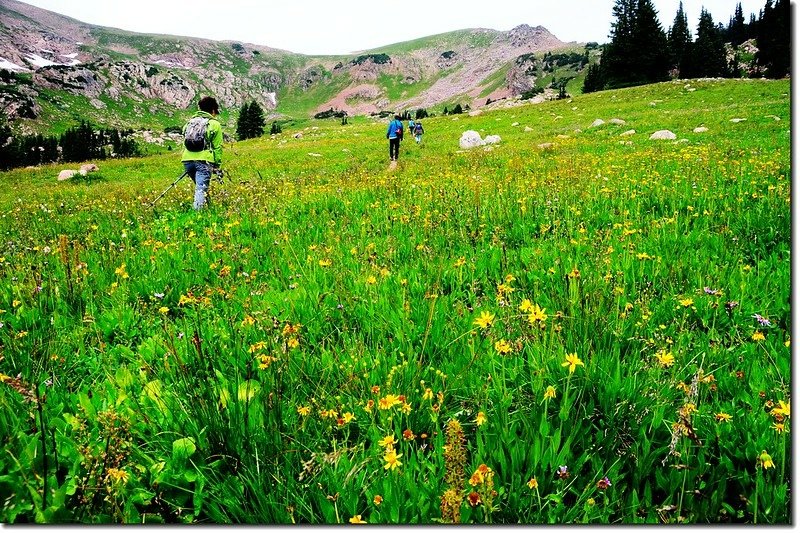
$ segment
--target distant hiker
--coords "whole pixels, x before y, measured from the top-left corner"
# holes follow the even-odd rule
[[[182,160],[186,173],[195,183],[195,190],[193,207],[196,211],[205,207],[207,194],[212,172],[217,172],[222,162],[222,150],[223,136],[221,124],[216,118],[219,114],[219,107],[217,101],[211,96],[201,98],[198,105],[199,109],[183,128],[185,150],[184,148]]]
[[[409,133],[413,134],[415,126],[415,123],[413,119],[409,119],[408,122],[408,129]]]
[[[421,122],[417,121],[415,125],[413,131],[412,129],[415,139],[416,143],[420,144],[424,130],[423,126]]]
[[[400,141],[403,139],[403,126],[400,115],[396,114],[393,119],[389,124],[385,138],[389,139],[389,145],[390,161],[397,161],[399,154]]]

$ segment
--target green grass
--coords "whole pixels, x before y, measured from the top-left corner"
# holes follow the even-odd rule
[[[669,83],[603,92],[472,116],[428,118],[423,144],[403,141],[398,169],[387,169],[385,123],[357,116],[345,127],[334,121],[313,121],[301,131],[225,145],[229,181],[212,184],[212,206],[195,214],[186,179],[151,208],[150,204],[182,171],[176,154],[100,163],[101,170],[84,178],[56,183],[57,165],[2,173],[0,279],[0,487],[3,523],[346,523],[356,516],[369,523],[560,523],[626,524],[789,523],[791,417],[785,410],[790,388],[790,81],[728,80]],[[458,138],[467,128],[503,137],[491,150],[459,151]],[[659,129],[672,129],[680,142],[648,140]],[[589,126],[597,118],[626,120],[624,125]]]

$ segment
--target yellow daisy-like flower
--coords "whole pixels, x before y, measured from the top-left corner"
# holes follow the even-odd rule
[[[518,309],[524,313],[529,313],[533,310],[533,306],[532,302],[528,299],[524,299],[520,305]]]
[[[478,326],[482,329],[486,329],[492,325],[495,318],[495,315],[484,310],[479,317],[474,320],[473,324]]]
[[[364,524],[368,523],[366,521],[362,520],[362,515],[359,514],[354,516],[349,519],[349,523],[356,524]]]
[[[673,365],[675,361],[674,355],[672,353],[665,350],[661,350],[655,354],[655,356],[658,362],[662,367],[667,368]]]
[[[577,366],[585,366],[581,360],[576,353],[566,354],[565,361],[560,365],[563,367],[569,367],[570,374],[574,373]]]
[[[692,298],[687,298],[679,300],[679,303],[684,307],[688,307],[693,306],[694,302]]]
[[[347,412],[342,415],[342,416],[344,423],[348,423],[352,421],[355,417],[353,413],[351,412]]]
[[[297,409],[298,414],[299,414],[304,417],[309,415],[312,409],[308,406],[298,406]]]
[[[381,410],[387,410],[403,402],[395,395],[389,394],[379,400],[378,405]]]
[[[774,430],[779,434],[783,433],[785,429],[785,425],[782,423],[773,423],[771,427]]]
[[[375,498],[374,496],[373,501],[374,505],[378,506],[382,503],[383,499],[384,498],[380,495],[375,495]]]
[[[715,414],[715,420],[718,422],[730,422],[732,419],[732,415],[722,412]]]
[[[166,306],[162,306],[158,310],[160,314],[166,314],[168,313],[170,309]]]
[[[384,469],[389,470],[394,470],[403,464],[398,460],[404,454],[397,454],[394,448],[388,448],[383,458],[385,462]]]
[[[109,468],[107,471],[107,476],[115,483],[119,483],[124,484],[128,482],[129,478],[129,474],[125,470],[113,468]]]
[[[552,399],[556,397],[556,392],[555,388],[551,385],[549,385],[546,389],[544,394],[544,398],[545,400]]]
[[[538,488],[538,482],[535,477],[533,478],[532,478],[527,482],[527,486],[532,490]]]
[[[779,406],[772,409],[770,413],[781,415],[787,418],[790,418],[790,404],[787,403],[779,399]]]
[[[540,308],[538,304],[535,304],[531,310],[528,316],[528,320],[531,324],[535,324],[538,322],[544,322],[548,316],[545,312],[546,309]]]
[[[753,341],[761,341],[765,339],[765,337],[762,332],[758,331],[755,331],[751,337]]]
[[[393,447],[396,442],[396,441],[393,435],[388,435],[379,441],[378,440],[378,445],[385,448],[389,447]]]
[[[480,411],[477,415],[475,420],[476,426],[480,426],[487,422],[487,418],[484,412]]]
[[[332,262],[328,259],[320,259],[318,262],[319,266],[322,267],[326,267],[331,266]]]
[[[499,354],[504,355],[512,352],[512,347],[505,339],[501,339],[495,343],[495,349]]]
[[[423,395],[423,400],[432,400],[433,396],[433,394],[432,389],[428,388],[427,387]]]
[[[771,468],[775,467],[774,463],[770,455],[765,451],[767,450],[762,450],[761,454],[759,455],[758,462],[765,470]]]

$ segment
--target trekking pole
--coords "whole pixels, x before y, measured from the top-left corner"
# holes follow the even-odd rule
[[[156,198],[151,202],[150,207],[154,206],[156,202],[169,192],[179,181],[188,175],[188,171],[184,171],[175,181]]]

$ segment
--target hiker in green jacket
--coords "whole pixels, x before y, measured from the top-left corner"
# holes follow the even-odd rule
[[[201,98],[198,105],[199,109],[183,128],[185,149],[182,156],[182,160],[186,173],[195,182],[195,190],[193,207],[196,211],[205,207],[207,194],[212,172],[217,172],[222,162],[222,150],[223,136],[221,124],[216,118],[219,114],[219,107],[217,101],[212,97],[206,96]]]

